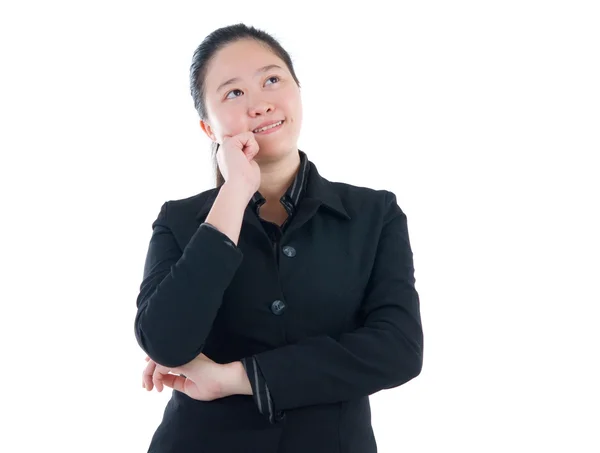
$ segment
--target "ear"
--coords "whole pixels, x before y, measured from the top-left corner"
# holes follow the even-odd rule
[[[199,123],[201,128],[212,141],[217,142],[217,140],[211,127],[208,123],[200,119]]]

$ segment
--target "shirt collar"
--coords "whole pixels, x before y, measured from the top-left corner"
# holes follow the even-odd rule
[[[292,215],[296,209],[305,192],[310,168],[307,156],[302,150],[298,150],[300,158],[300,165],[293,181],[286,191],[280,199],[281,204],[282,204],[290,216]],[[251,200],[252,206],[257,214],[258,216],[260,208],[266,201],[266,200],[259,191],[256,191]]]
[[[301,170],[303,161],[307,167],[305,173],[302,177],[299,170],[296,179],[303,180],[302,189],[302,193],[298,192],[298,196],[294,206],[297,207],[300,201],[305,198],[315,200],[320,204],[324,205],[332,212],[339,215],[347,220],[351,219],[342,202],[340,197],[332,183],[320,175],[314,163],[308,159],[305,153],[299,150],[301,158]],[[199,220],[207,215],[211,208],[222,186],[219,186],[209,191],[206,195],[201,198],[201,206],[195,218]],[[285,193],[291,195],[296,193],[293,182]],[[247,206],[252,206],[252,199]]]

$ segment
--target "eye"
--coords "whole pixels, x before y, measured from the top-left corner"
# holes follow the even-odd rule
[[[242,91],[238,89],[234,89],[234,90],[229,91],[226,96],[226,99],[234,99],[230,97],[229,98],[229,94],[236,92],[240,92]],[[266,80],[268,81],[272,79],[276,79],[278,83],[280,79],[278,76],[271,76]],[[236,95],[235,97],[237,97]]]
[[[238,89],[234,89],[227,93],[226,98],[227,99],[233,99],[229,97],[229,94],[236,92],[240,92],[242,91]]]

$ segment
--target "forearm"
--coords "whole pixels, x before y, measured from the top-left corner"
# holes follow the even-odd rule
[[[233,183],[226,182],[221,188],[205,221],[213,226],[226,235],[237,245],[239,238],[243,218],[245,209],[252,195],[248,190],[240,185]]]
[[[312,337],[293,344],[256,354],[256,358],[267,384],[276,410],[287,410],[310,405],[335,403],[370,395],[378,391],[402,385],[420,374],[423,360],[423,340],[420,328],[416,323],[407,335],[383,329],[362,328],[354,332],[344,334],[339,341],[327,336]]]
[[[168,212],[168,202],[164,204],[158,217],[153,224],[153,231],[145,262],[143,279],[137,299],[137,312],[135,320],[135,332],[139,346],[157,363],[170,367],[177,367],[190,361],[200,353],[222,302],[223,295],[242,261],[243,255],[230,238],[221,228],[236,236],[232,229],[232,223],[237,217],[241,223],[244,210],[242,206],[245,195],[241,189],[235,190],[233,186],[222,187],[221,196],[211,210],[213,225],[207,222],[201,224],[183,249],[171,230]],[[227,210],[226,203],[233,203]]]

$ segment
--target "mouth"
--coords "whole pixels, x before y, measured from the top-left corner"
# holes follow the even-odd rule
[[[258,129],[251,131],[255,134],[263,135],[272,133],[280,129],[282,126],[285,120],[281,120],[271,125]]]

